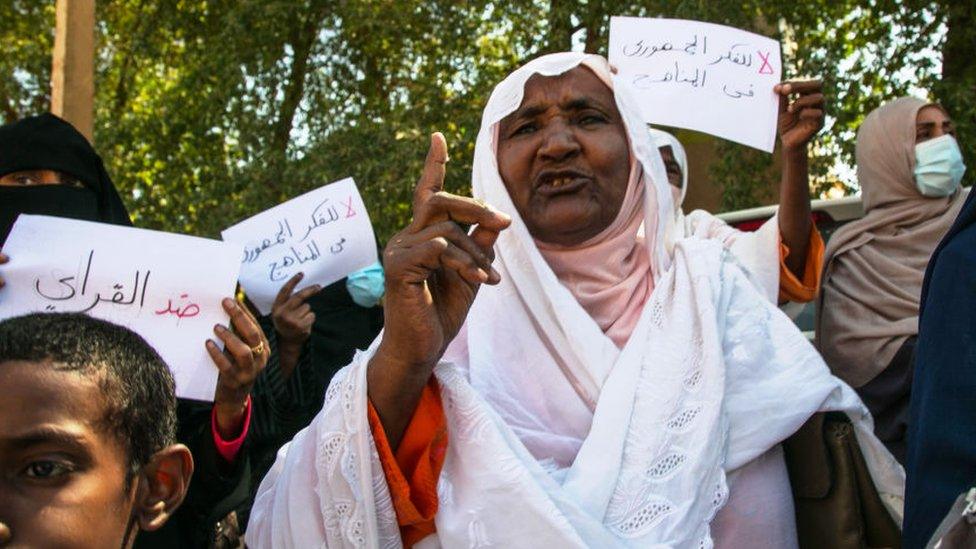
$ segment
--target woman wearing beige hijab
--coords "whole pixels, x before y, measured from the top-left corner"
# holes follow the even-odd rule
[[[922,280],[929,257],[954,220],[965,198],[959,187],[964,167],[948,114],[940,106],[909,97],[894,100],[868,114],[858,133],[855,160],[866,216],[839,229],[828,244],[825,256],[822,291],[817,304],[817,346],[835,375],[855,387],[875,417],[875,431],[899,460],[903,460],[914,345],[918,328],[918,311]]]

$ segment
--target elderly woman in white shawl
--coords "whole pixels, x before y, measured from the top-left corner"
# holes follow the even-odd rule
[[[788,477],[778,445],[818,410],[844,410],[852,419],[876,487],[895,517],[899,517],[904,473],[871,434],[871,419],[853,391],[834,377],[797,329],[766,299],[719,241],[693,238],[667,239],[675,211],[661,158],[627,93],[616,92],[604,58],[569,52],[542,57],[517,70],[496,87],[485,110],[474,159],[474,200],[441,192],[447,154],[443,137],[435,133],[415,198],[413,223],[392,238],[385,253],[387,284],[385,333],[333,379],[319,416],[284,449],[258,491],[246,537],[250,547],[345,547],[350,546],[495,547],[789,547],[797,544]],[[474,225],[466,234],[457,223]]]

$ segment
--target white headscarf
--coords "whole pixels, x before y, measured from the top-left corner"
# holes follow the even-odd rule
[[[628,95],[618,89],[615,98],[636,157],[647,174],[644,212],[655,288],[627,344],[619,349],[601,330],[546,263],[511,202],[500,177],[492,143],[494,125],[520,105],[525,82],[534,74],[559,75],[581,64],[606,66],[602,58],[567,52],[533,60],[500,83],[487,104],[476,147],[473,178],[474,194],[513,216],[513,224],[496,242],[496,266],[503,278],[499,286],[482,288],[461,331],[436,369],[450,438],[438,488],[437,531],[421,547],[712,547],[710,523],[727,499],[726,472],[750,463],[791,434],[816,410],[845,410],[854,422],[868,467],[884,500],[899,514],[904,476],[899,466],[872,434],[871,418],[851,389],[829,374],[821,359],[787,318],[768,303],[719,242],[686,237],[670,245],[665,234],[675,212],[662,161]],[[367,422],[366,368],[379,340],[333,378],[322,412],[280,455],[258,491],[246,537],[250,547],[398,546],[396,517]]]
[[[680,212],[685,198],[687,194],[688,184],[688,164],[686,151],[676,136],[668,132],[651,127],[649,129],[654,145],[659,149],[665,147],[670,147],[677,163],[681,169],[682,179],[682,183],[680,189],[679,199],[675,205],[675,209]]]
[[[512,226],[502,233],[496,245],[496,266],[504,279],[498,287],[482,293],[469,314],[470,345],[473,357],[472,380],[477,387],[482,373],[507,385],[526,375],[520,361],[507,363],[492,350],[511,346],[510,329],[498,329],[496,315],[513,306],[509,297],[516,295],[531,325],[531,355],[557,366],[580,397],[557,403],[541,394],[529,393],[537,384],[521,384],[521,402],[545,402],[543,415],[558,423],[565,413],[570,419],[577,415],[565,408],[575,408],[581,398],[591,413],[599,396],[601,387],[621,351],[582,307],[572,292],[562,284],[543,256],[513,204],[498,170],[496,138],[498,123],[521,104],[526,81],[536,74],[547,76],[558,75],[581,65],[590,69],[604,82],[612,85],[612,76],[606,60],[599,56],[580,53],[568,53],[541,57],[516,70],[495,88],[485,109],[475,154],[472,181],[473,195],[512,215]],[[661,156],[646,132],[640,131],[644,125],[628,95],[614,94],[618,109],[625,126],[633,155],[637,157],[644,173],[643,224],[649,234],[645,239],[651,263],[651,275],[656,281],[671,264],[666,242],[666,230],[674,216],[670,190]],[[581,440],[589,428],[587,421],[574,430]],[[505,394],[509,391],[496,392],[490,383],[484,387],[486,394]],[[543,429],[552,433],[555,426],[544,422]],[[575,451],[557,462],[572,461]],[[473,367],[483,360],[486,368]],[[511,331],[522,332],[526,325]]]

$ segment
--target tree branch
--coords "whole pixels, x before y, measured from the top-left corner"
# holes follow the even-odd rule
[[[6,120],[6,123],[11,123],[17,121],[20,117],[20,113],[13,107],[9,98],[5,97],[0,97],[0,107],[2,110]]]
[[[145,27],[142,22],[153,18],[143,14],[144,2],[140,0],[135,9],[139,15],[135,17],[134,29],[125,34],[128,39],[124,48],[120,48],[119,53],[122,57],[122,62],[119,72],[119,78],[116,85],[112,120],[118,120],[121,116],[128,103],[132,69],[135,56],[132,50],[133,40],[146,40],[145,36],[135,38]]]
[[[314,45],[317,40],[320,26],[327,12],[326,3],[321,3],[317,10],[313,11],[303,23],[295,28],[289,41],[293,51],[293,58],[283,100],[279,110],[279,115],[273,130],[271,151],[277,160],[285,157],[293,126],[295,113],[304,95],[309,58]]]
[[[572,7],[574,3],[568,0],[550,0],[550,6],[548,18],[548,38],[545,52],[554,52],[569,51],[572,46],[572,36],[574,32],[573,27],[571,23]]]
[[[588,53],[600,53],[600,48],[604,41],[603,39],[604,19],[606,12],[603,1],[592,0],[589,4],[586,21],[582,21],[580,25],[586,27],[585,50]]]

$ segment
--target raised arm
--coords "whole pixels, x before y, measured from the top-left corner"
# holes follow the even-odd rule
[[[479,201],[442,192],[448,148],[442,134],[436,132],[432,137],[423,172],[415,190],[412,222],[402,231],[392,237],[384,252],[386,288],[385,327],[382,340],[368,366],[367,379],[369,398],[380,418],[390,445],[395,450],[412,416],[424,387],[445,350],[461,328],[481,284],[498,284],[501,276],[490,266],[493,259],[492,247],[500,232],[510,225],[510,217]],[[476,226],[469,235],[458,223]]]
[[[310,336],[316,316],[307,301],[321,290],[321,286],[313,285],[298,292],[294,291],[296,286],[304,278],[304,273],[298,273],[286,282],[279,291],[272,306],[272,320],[276,334],[279,367],[282,380],[287,381],[294,371],[299,361],[300,355]]]
[[[817,80],[785,82],[777,85],[773,90],[780,96],[778,124],[778,130],[782,147],[782,174],[780,185],[779,227],[782,242],[790,251],[785,264],[796,277],[803,279],[812,225],[809,189],[808,144],[824,125],[824,99],[821,82]],[[795,101],[789,102],[790,95],[799,95]]]
[[[215,391],[214,410],[216,431],[224,441],[234,440],[243,435],[249,406],[248,401],[252,387],[257,376],[267,363],[269,354],[268,343],[257,321],[243,305],[230,298],[222,299],[223,307],[230,317],[232,329],[220,324],[215,325],[213,333],[225,343],[222,352],[213,340],[208,340],[205,345],[219,371],[217,386]]]

